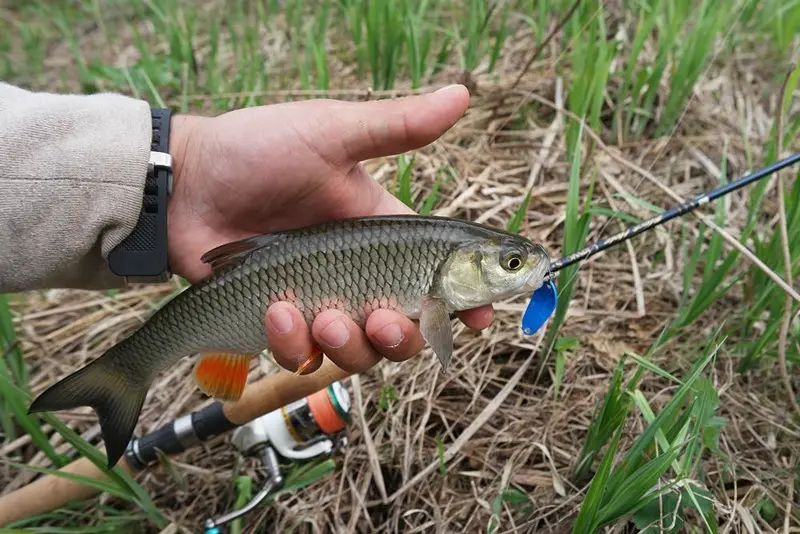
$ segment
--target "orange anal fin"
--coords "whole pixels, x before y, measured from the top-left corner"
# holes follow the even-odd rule
[[[224,401],[235,401],[240,398],[246,386],[249,369],[249,363],[252,356],[248,354],[209,353],[200,357],[194,368],[194,378],[199,387],[203,392],[216,399]]]

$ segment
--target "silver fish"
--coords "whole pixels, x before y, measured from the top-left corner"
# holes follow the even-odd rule
[[[340,309],[363,328],[372,310],[389,308],[419,321],[422,335],[446,370],[454,349],[450,314],[537,290],[549,270],[550,260],[543,247],[515,234],[456,219],[436,217],[392,215],[340,220],[288,231],[267,234],[225,244],[206,253],[201,260],[211,265],[214,272],[209,279],[186,289],[153,314],[144,325],[94,361],[51,386],[31,404],[30,413],[91,406],[98,415],[110,467],[117,463],[133,434],[147,392],[155,377],[185,356],[203,353],[195,366],[194,377],[201,389],[219,400],[237,400],[245,387],[250,359],[269,347],[264,324],[265,309],[272,303],[285,300],[297,306],[310,326],[315,316],[326,309]]]

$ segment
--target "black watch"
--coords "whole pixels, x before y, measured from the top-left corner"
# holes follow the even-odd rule
[[[172,160],[169,150],[170,126],[171,112],[166,109],[151,108],[152,130],[151,149],[144,189],[142,206],[138,221],[130,235],[111,251],[108,258],[109,265],[112,272],[132,283],[155,283],[168,281],[171,277],[167,253],[167,198],[172,192],[173,173],[172,168]]]

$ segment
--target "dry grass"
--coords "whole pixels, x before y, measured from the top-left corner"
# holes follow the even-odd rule
[[[335,475],[248,514],[245,532],[293,530],[313,532],[484,532],[490,520],[492,501],[505,487],[516,487],[531,498],[528,513],[503,508],[498,532],[569,532],[587,488],[572,486],[568,477],[617,361],[626,350],[643,355],[673,318],[681,295],[683,264],[678,224],[670,224],[584,263],[562,336],[576,338],[579,346],[568,353],[558,400],[554,400],[552,357],[543,362],[539,336],[526,340],[517,327],[524,300],[498,304],[495,324],[480,334],[457,325],[457,350],[448,373],[442,374],[430,350],[403,365],[385,362],[359,377],[361,415],[350,427],[350,446],[338,456]],[[431,186],[439,168],[450,164],[458,177],[443,185],[433,214],[455,216],[504,228],[532,184],[533,193],[521,232],[558,256],[561,247],[569,166],[565,152],[564,127],[570,119],[554,109],[563,99],[564,82],[555,72],[556,53],[547,49],[512,92],[508,91],[533,47],[523,34],[510,40],[495,75],[472,75],[472,105],[467,115],[445,137],[416,154],[412,192],[419,199]],[[723,158],[723,140],[727,140],[728,177],[738,176],[747,171],[746,145],[758,156],[773,124],[775,100],[759,88],[774,83],[774,75],[752,55],[719,61],[700,81],[674,135],[593,151],[582,167],[597,174],[596,204],[647,218],[651,213],[617,195],[626,193],[663,207],[674,202],[657,186],[619,162],[619,158],[644,168],[685,199],[716,185],[715,169]],[[713,497],[721,532],[781,532],[785,514],[797,532],[800,510],[790,498],[800,451],[800,428],[789,418],[788,403],[776,368],[770,365],[743,377],[724,345],[710,377],[720,396],[720,413],[727,421],[719,441],[727,460],[707,455],[702,472]],[[145,319],[150,305],[169,296],[174,287],[147,287],[124,291],[113,297],[91,292],[57,290],[25,295],[13,305],[19,314],[16,323],[35,393],[92,359]],[[232,470],[237,460],[227,434],[174,459],[189,488],[181,490],[162,468],[137,475],[160,509],[185,532],[197,532],[204,518],[226,512],[232,504]],[[150,431],[206,401],[188,378],[191,361],[186,360],[153,385],[136,431]],[[738,288],[716,303],[701,318],[653,356],[654,363],[680,378],[711,334],[742,301]],[[667,401],[675,385],[648,373],[640,386],[655,410]],[[736,236],[746,220],[746,191],[727,198],[727,230]],[[24,441],[1,445],[3,456],[45,466],[47,459]],[[348,90],[319,95],[362,100],[369,92],[344,67],[335,84]],[[97,438],[99,428],[89,410],[58,415],[88,438]],[[33,473],[0,465],[0,494],[28,482]],[[393,188],[394,159],[367,162],[376,179]],[[778,505],[779,518],[769,525],[752,510],[766,495]],[[622,229],[622,223],[595,217],[588,242]],[[388,500],[381,497],[363,436],[368,427]],[[50,50],[48,65],[71,66],[69,51],[57,45]],[[376,407],[383,387],[393,386],[397,398],[385,413]],[[460,80],[459,70],[443,70],[432,87]],[[627,426],[626,437],[639,435],[644,423],[637,417]],[[437,437],[449,459],[442,474],[437,453]],[[517,111],[533,101],[541,105],[521,121]],[[691,242],[697,235],[697,220],[685,219]],[[285,100],[287,93],[265,93],[266,102]],[[773,195],[768,193],[764,211],[775,214]],[[89,32],[82,45],[89,49],[99,37]],[[254,460],[248,459],[243,469],[258,475]],[[124,61],[125,46],[107,59]]]

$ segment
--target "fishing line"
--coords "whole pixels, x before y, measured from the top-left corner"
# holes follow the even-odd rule
[[[525,335],[532,335],[550,318],[557,304],[557,290],[554,283],[555,273],[564,268],[585,260],[609,248],[684,215],[696,209],[777,172],[800,161],[800,152],[727,184],[693,198],[649,219],[573,253],[563,257],[551,263],[549,272],[544,279],[543,284],[533,295],[523,315],[522,328]]]

